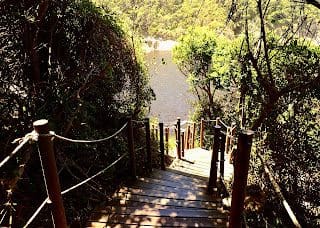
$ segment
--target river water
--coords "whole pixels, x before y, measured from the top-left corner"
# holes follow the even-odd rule
[[[157,117],[161,121],[166,123],[176,121],[176,117],[180,117],[182,121],[188,119],[189,115],[192,114],[193,110],[191,103],[194,98],[192,94],[188,90],[189,87],[186,81],[186,77],[180,72],[177,66],[173,63],[172,58],[172,51],[170,50],[161,51],[155,50],[146,53],[146,59],[148,66],[149,73],[151,77],[151,86],[154,91],[156,95],[156,100],[152,102],[149,117]]]

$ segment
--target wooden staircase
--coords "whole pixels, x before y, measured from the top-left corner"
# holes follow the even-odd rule
[[[222,201],[217,192],[209,195],[207,192],[207,185],[210,168],[211,152],[203,149],[193,149],[185,152],[185,158],[182,160],[176,160],[164,171],[155,169],[149,177],[140,177],[135,181],[119,189],[114,195],[113,200],[106,202],[105,206],[95,210],[88,223],[88,227],[227,227],[228,223],[228,211],[224,211],[222,207]]]

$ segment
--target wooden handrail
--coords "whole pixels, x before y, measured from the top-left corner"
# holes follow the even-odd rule
[[[254,132],[249,130],[242,130],[239,135],[238,144],[238,148],[237,152],[235,156],[234,167],[234,180],[232,194],[231,208],[230,217],[230,221],[229,228],[236,228],[241,227],[242,214],[244,207],[245,190],[247,183],[248,172],[249,168],[250,152],[251,152],[252,140]]]
[[[152,170],[152,161],[151,146],[151,142],[150,125],[150,120],[149,118],[145,118],[144,122],[145,122],[146,141],[146,155],[147,157],[146,162],[146,166],[149,172],[153,171]]]
[[[163,123],[159,123],[160,135],[160,152],[161,168],[163,170],[165,170],[165,161],[164,146],[164,125]]]
[[[219,125],[215,125],[217,126],[214,126],[214,136],[212,150],[212,154],[211,163],[209,180],[208,185],[208,193],[212,193],[214,188],[218,187],[217,186],[217,169],[218,153],[220,146],[220,134],[221,128]]]
[[[177,147],[177,155],[180,160],[181,158],[181,120],[178,116],[177,121],[177,137],[176,141]]]
[[[127,132],[128,138],[128,146],[130,162],[130,176],[134,179],[136,179],[136,163],[134,147],[133,129],[132,122],[132,117],[129,117],[128,120]]]
[[[49,133],[49,129],[48,120],[38,120],[33,123],[34,130],[39,134],[38,140],[39,154],[41,162],[46,185],[47,193],[49,198],[52,203],[52,213],[53,221],[56,227],[66,228],[67,224],[63,202],[61,194],[61,189],[57,170],[53,144],[52,137]]]
[[[276,181],[273,174],[272,175],[271,169],[265,162],[262,157],[259,153],[257,153],[257,157],[259,158],[264,169],[264,171],[267,175],[274,189],[281,201],[284,207],[294,226],[294,227],[299,228],[301,228],[302,227],[296,217],[294,213],[284,196],[279,185]]]

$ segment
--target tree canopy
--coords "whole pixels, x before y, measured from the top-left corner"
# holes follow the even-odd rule
[[[100,138],[109,135],[122,126],[129,115],[136,117],[143,116],[154,94],[148,84],[148,79],[138,54],[127,35],[116,19],[108,9],[97,8],[89,1],[21,1],[6,0],[0,2],[0,104],[1,118],[0,145],[2,149],[1,159],[11,152],[15,146],[9,142],[31,131],[33,121],[45,118],[49,120],[50,128],[58,134],[73,138]],[[36,205],[24,204],[21,195],[26,199],[38,193],[37,201],[41,200],[45,193],[42,183],[40,164],[32,149],[37,149],[32,147],[11,160],[1,171],[0,202],[2,206],[7,197],[5,190],[11,189],[20,200],[16,209],[20,211],[15,226],[21,227]],[[118,137],[112,145],[77,146],[60,143],[56,145],[58,166],[61,170],[62,179],[62,186],[69,185],[89,174],[98,170],[110,161],[114,161],[125,149],[126,144],[122,137]],[[75,197],[68,202],[68,216],[70,220],[80,217],[92,202],[87,199]],[[88,187],[87,195],[98,194]],[[96,184],[105,179],[97,180]],[[16,182],[23,177],[22,181]]]

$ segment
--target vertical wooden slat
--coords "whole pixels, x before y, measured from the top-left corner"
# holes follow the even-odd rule
[[[192,148],[196,147],[195,146],[195,141],[196,135],[195,137],[196,131],[196,123],[193,123],[192,132]]]
[[[230,134],[231,128],[229,127],[227,127],[226,137],[225,148],[225,153],[229,154],[227,153],[229,153],[230,139]]]
[[[235,156],[234,167],[234,181],[233,186],[231,206],[230,221],[230,227],[232,228],[241,227],[242,218],[242,214],[244,206],[245,190],[247,183],[250,156],[252,141],[252,139],[254,132],[249,130],[244,130],[239,134],[238,143],[238,148],[237,152]]]
[[[183,158],[184,156],[185,148],[184,144],[185,146],[185,133],[183,130],[181,133],[181,144],[183,145],[181,149],[181,154]]]
[[[220,151],[220,178],[223,179],[224,175],[224,170],[225,154],[225,147],[226,139],[226,135],[222,134],[220,134],[221,136]]]
[[[136,163],[134,147],[133,129],[132,122],[132,117],[131,117],[129,118],[128,119],[127,133],[128,135],[128,147],[129,151],[130,165],[130,175],[134,180],[136,177]]]
[[[220,134],[221,128],[219,125],[215,125],[217,126],[214,126],[214,135],[212,153],[211,163],[209,180],[208,187],[208,192],[211,193],[213,192],[213,188],[216,188],[217,186],[217,166],[218,154],[220,146]]]
[[[177,145],[177,155],[180,160],[181,158],[181,121],[179,117],[177,119],[177,143],[176,141]]]
[[[54,154],[54,150],[52,138],[49,134],[49,129],[48,120],[38,120],[33,123],[34,130],[39,134],[38,140],[39,154],[40,158],[47,191],[48,196],[52,203],[52,214],[54,225],[55,227],[59,227],[63,228],[67,227],[67,223],[61,193],[61,189],[58,175],[57,171],[55,155]]]
[[[164,150],[164,128],[163,123],[159,123],[160,139],[160,152],[161,168],[163,170],[165,170],[165,159],[164,155],[165,157]]]
[[[191,130],[190,125],[187,126],[187,130],[186,141],[187,139],[186,144],[186,149],[190,149],[190,136]]]
[[[146,118],[145,120],[145,124],[146,140],[146,158],[147,156],[146,162],[146,166],[149,172],[153,171],[152,170],[152,160],[151,147],[151,143],[150,126],[150,122],[149,118]]]
[[[170,130],[167,126],[165,129],[165,144],[166,148],[165,149],[167,154],[169,154],[169,142]]]
[[[201,119],[200,130],[200,148],[203,148],[204,135],[204,131],[205,123],[203,118]]]

